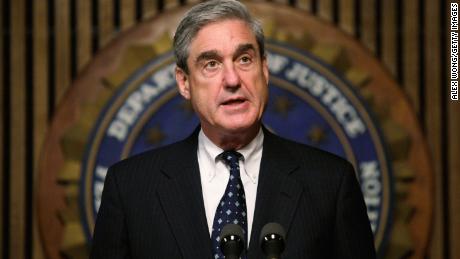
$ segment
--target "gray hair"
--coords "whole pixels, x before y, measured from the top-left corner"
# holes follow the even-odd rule
[[[265,56],[264,35],[262,27],[260,23],[252,17],[246,7],[241,3],[235,0],[211,0],[199,4],[190,9],[177,27],[174,37],[173,47],[177,66],[182,69],[187,73],[189,72],[187,64],[187,60],[189,55],[189,47],[191,42],[199,31],[201,29],[208,24],[229,19],[237,19],[246,22],[251,29],[256,38],[261,58]]]

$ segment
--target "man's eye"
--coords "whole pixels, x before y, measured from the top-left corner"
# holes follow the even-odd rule
[[[240,63],[243,64],[250,64],[252,61],[250,57],[248,56],[243,56],[242,58],[241,56]]]
[[[210,61],[205,64],[205,68],[209,69],[216,68],[218,66],[218,62],[214,60],[212,60]]]

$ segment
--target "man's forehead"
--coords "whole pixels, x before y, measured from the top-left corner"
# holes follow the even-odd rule
[[[205,53],[223,56],[224,54],[224,50],[228,54],[234,54],[238,52],[253,50],[253,51],[258,52],[259,48],[256,38],[252,30],[247,26],[246,27],[247,31],[238,35],[243,37],[238,37],[232,38],[232,46],[227,40],[225,43],[219,42],[222,40],[217,36],[212,34],[212,32],[206,31],[203,33],[199,33],[208,27],[208,28],[216,23],[207,25],[200,30],[192,40],[190,45],[189,52],[189,58],[195,59]],[[223,28],[219,26],[214,26],[215,30],[221,29],[222,31]],[[248,36],[241,36],[246,34]],[[235,31],[235,35],[237,34]]]
[[[242,26],[239,28],[245,28],[240,31],[231,30],[232,35],[236,36],[235,39],[238,38],[242,40],[239,42],[235,41],[235,46],[233,46],[233,51],[237,51],[240,45],[251,45],[252,43],[254,49],[257,50],[258,46],[255,34],[251,29],[249,25],[245,21],[238,19],[226,19],[224,20],[218,21],[210,23],[202,27],[195,35],[191,40],[189,52],[193,50],[195,55],[199,55],[199,53],[206,51],[217,51],[223,45],[216,43],[220,41],[216,33],[212,33],[212,32],[208,30],[218,31],[216,30],[225,31],[227,27]]]
[[[230,50],[231,54],[244,52],[247,51],[256,51],[257,47],[255,43],[249,42],[243,42],[233,46]],[[216,48],[210,47],[208,48],[204,47],[200,49],[194,54],[198,55],[202,55],[203,53],[207,53],[215,55],[224,55],[219,48]]]

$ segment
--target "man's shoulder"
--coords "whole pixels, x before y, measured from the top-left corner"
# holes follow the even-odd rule
[[[120,167],[132,165],[134,164],[141,165],[145,163],[156,164],[161,164],[167,162],[171,160],[183,150],[186,140],[182,140],[177,142],[163,146],[155,148],[150,149],[134,155],[121,160],[113,165],[112,167]]]
[[[145,151],[121,160],[113,165],[109,168],[109,173],[118,175],[118,177],[127,178],[137,177],[145,174],[156,175],[159,170],[168,164],[178,163],[178,157],[179,158],[185,155],[191,155],[189,150],[193,150],[193,143],[190,143],[190,138],[186,138],[186,139],[170,144]]]
[[[332,194],[337,191],[344,179],[349,179],[355,176],[355,172],[352,164],[345,159],[337,155],[309,145],[286,139],[282,137],[276,136],[275,143],[279,154],[284,157],[283,160],[287,160],[294,165],[296,169],[290,174],[297,182],[307,188],[313,193],[324,193],[325,190],[330,190]]]
[[[343,158],[337,155],[327,151],[318,148],[313,146],[298,142],[276,135],[272,134],[273,138],[271,145],[277,146],[285,152],[291,157],[293,161],[296,161],[301,164],[306,164],[311,167],[317,165],[329,167],[338,167],[342,168],[351,166],[350,162]]]

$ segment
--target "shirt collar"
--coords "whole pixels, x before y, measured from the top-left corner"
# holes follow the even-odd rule
[[[245,162],[245,170],[246,173],[253,183],[257,182],[258,173],[260,172],[256,172],[251,170],[247,170],[247,166],[246,166],[248,163],[252,163],[255,158],[255,154],[262,149],[264,136],[262,128],[261,128],[256,136],[249,144],[238,150],[237,151],[243,155],[243,158]]]
[[[199,149],[203,151],[205,155],[208,160],[213,162],[214,168],[217,161],[218,157],[224,150],[213,143],[204,133],[202,129],[201,129],[198,136]],[[242,154],[243,160],[247,162],[252,160],[256,152],[262,149],[264,136],[262,128],[260,128],[259,132],[253,140],[247,145],[240,149],[236,151]],[[248,170],[245,170],[250,179],[254,182],[257,181],[258,172],[248,172]],[[210,181],[214,178],[216,174],[216,170],[211,170],[208,172],[206,172],[207,176],[207,180]]]

